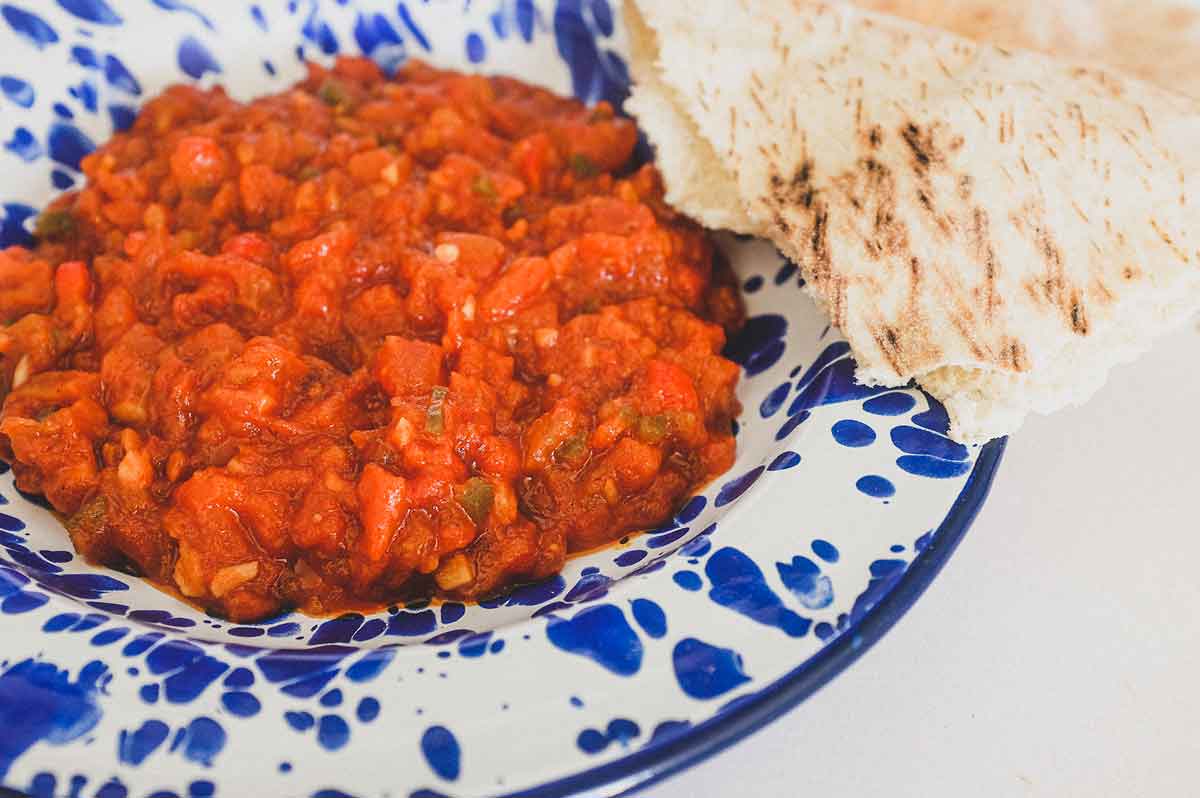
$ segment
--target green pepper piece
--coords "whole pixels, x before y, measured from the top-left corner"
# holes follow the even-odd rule
[[[335,107],[340,107],[348,105],[351,99],[350,94],[345,84],[341,81],[331,77],[325,80],[318,90],[317,95],[325,104]]]
[[[587,451],[586,437],[583,433],[579,433],[568,438],[556,447],[551,455],[556,462],[571,462],[580,459]]]
[[[479,477],[472,477],[464,485],[458,500],[460,504],[474,523],[478,526],[485,521],[492,508],[494,500],[494,490],[492,486],[486,479]]]
[[[642,416],[637,420],[635,434],[638,439],[647,444],[656,445],[666,437],[668,429],[668,418],[663,414],[648,416]]]
[[[441,386],[436,386],[432,389],[430,403],[427,409],[425,427],[426,431],[432,434],[439,435],[443,432],[445,427],[444,408],[445,397],[448,393],[448,388]]]
[[[472,189],[475,194],[488,200],[494,200],[498,197],[498,193],[492,179],[486,174],[479,174],[472,183]]]
[[[576,177],[584,179],[596,176],[599,171],[596,165],[592,159],[586,155],[581,153],[573,153],[570,157],[569,164],[572,171]]]
[[[74,237],[78,231],[78,222],[71,212],[67,210],[51,210],[43,212],[38,218],[35,227],[35,236],[47,241],[62,241]]]
[[[107,499],[102,495],[96,495],[85,503],[78,511],[65,521],[64,525],[72,539],[77,534],[90,534],[96,532],[106,520],[107,512]]]

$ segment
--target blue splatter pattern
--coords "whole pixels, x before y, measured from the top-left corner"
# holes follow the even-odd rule
[[[674,740],[753,699],[778,673],[855,628],[890,593],[934,539],[934,529],[974,466],[977,452],[949,441],[944,408],[918,391],[860,386],[846,344],[799,312],[799,269],[777,256],[732,257],[750,304],[750,321],[725,350],[744,370],[739,465],[685,505],[671,522],[572,565],[566,573],[474,605],[423,602],[320,619],[289,615],[250,625],[206,617],[120,573],[89,568],[36,504],[0,483],[0,616],[21,645],[0,652],[0,783],[35,796],[198,798],[244,794],[228,773],[251,773],[304,795],[336,796],[369,793],[378,785],[377,742],[387,740],[407,796],[505,792],[478,732],[485,721],[527,739],[543,732],[530,689],[558,696],[550,740],[564,768],[584,769]],[[619,108],[629,82],[616,5],[606,0],[475,0],[453,8],[412,0],[381,4],[342,0],[250,3],[227,15],[194,0],[150,0],[140,6],[105,0],[6,0],[0,4],[0,32],[22,58],[63,78],[49,81],[32,69],[5,68],[0,75],[0,161],[9,179],[0,192],[0,245],[28,244],[37,210],[57,191],[79,187],[81,160],[112,132],[132,125],[141,103],[167,80],[245,83],[247,64],[267,88],[295,73],[297,56],[327,60],[338,52],[366,53],[389,72],[414,55],[493,67],[511,48],[537,48],[551,60],[525,77],[557,81],[588,101],[607,100]],[[753,509],[790,485],[810,503],[835,494],[847,519],[867,511],[899,518],[915,483],[945,499],[901,544],[875,531],[860,541],[839,528],[808,528],[806,507],[797,500],[795,522],[782,532],[763,526]],[[448,699],[455,687],[496,682],[494,700],[465,711]],[[77,773],[70,753],[87,745],[111,758],[108,770]],[[135,24],[155,24],[162,40],[138,41],[152,57],[128,43]],[[822,445],[859,465],[831,474]],[[503,675],[538,668],[528,687],[509,687]],[[336,773],[316,767],[322,756],[360,764]],[[608,689],[647,697],[614,710]],[[272,755],[247,757],[261,745]],[[258,731],[274,728],[279,742]]]

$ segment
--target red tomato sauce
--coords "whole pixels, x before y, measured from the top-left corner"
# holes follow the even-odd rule
[[[239,104],[221,90],[174,86],[146,104],[132,127],[83,160],[87,186],[58,200],[38,220],[36,246],[0,251],[0,373],[7,395],[0,418],[0,447],[23,490],[42,494],[64,518],[75,547],[90,560],[144,575],[233,620],[253,620],[293,607],[315,614],[422,595],[472,600],[557,572],[568,555],[661,523],[695,490],[733,464],[738,367],[721,356],[726,332],[742,322],[741,299],[701,228],[667,208],[654,167],[631,167],[636,128],[603,103],[591,108],[512,79],[463,75],[413,62],[390,80],[368,59],[343,59],[283,93]]]

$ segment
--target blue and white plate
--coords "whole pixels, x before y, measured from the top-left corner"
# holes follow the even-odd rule
[[[41,798],[153,796],[513,796],[612,795],[661,776],[729,744],[795,704],[853,661],[906,610],[942,566],[982,503],[1002,452],[1002,442],[968,449],[945,438],[946,414],[918,390],[874,390],[855,385],[847,347],[804,296],[796,270],[763,243],[728,240],[722,243],[743,283],[751,320],[730,354],[744,366],[738,464],[663,527],[570,563],[561,576],[481,606],[415,604],[369,617],[353,614],[320,621],[294,614],[259,625],[233,625],[207,617],[131,577],[90,566],[73,556],[67,536],[49,512],[17,495],[8,473],[0,479],[0,743],[0,784]],[[444,0],[224,3],[164,0],[6,0],[0,3],[0,243],[25,242],[37,208],[80,181],[80,157],[131,120],[140,102],[172,82],[223,83],[239,99],[279,90],[302,77],[302,59],[330,60],[337,52],[365,53],[391,68],[412,55],[448,67],[507,73],[588,100],[621,98],[627,80],[618,15],[607,0]]]

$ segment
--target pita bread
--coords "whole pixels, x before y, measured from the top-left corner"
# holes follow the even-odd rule
[[[1008,48],[1033,50],[1073,61],[1101,64],[1166,88],[1200,99],[1200,3],[1190,0],[1005,0],[853,0],[855,6],[896,16]]]
[[[841,3],[735,0],[729,2],[632,0],[627,6],[635,86],[628,105],[657,147],[671,202],[703,223],[770,238],[802,268],[808,288],[851,343],[864,384],[902,385],[914,378],[947,407],[955,440],[977,443],[1015,430],[1030,411],[1049,412],[1086,399],[1100,387],[1112,365],[1135,357],[1158,335],[1187,321],[1200,304],[1200,235],[1193,224],[1200,168],[1200,103],[1103,70],[1059,62],[1043,55],[1005,50]]]

